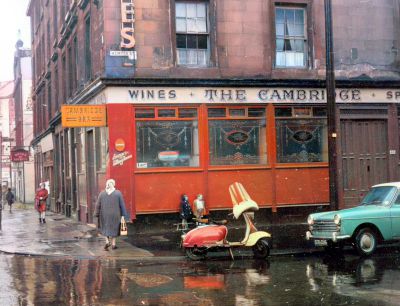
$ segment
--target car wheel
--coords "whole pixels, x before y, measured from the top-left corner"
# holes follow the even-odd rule
[[[362,256],[368,256],[374,253],[375,250],[378,242],[377,235],[374,231],[369,228],[362,228],[357,234],[355,240],[355,245],[358,253]]]
[[[266,238],[262,238],[257,241],[257,243],[252,247],[253,253],[255,258],[259,259],[263,259],[269,256],[270,250],[269,243],[268,245],[268,241]]]
[[[185,248],[185,252],[188,258],[189,258],[192,260],[198,261],[199,260],[204,260],[207,254],[207,250],[205,249],[201,249],[194,247],[190,248]]]

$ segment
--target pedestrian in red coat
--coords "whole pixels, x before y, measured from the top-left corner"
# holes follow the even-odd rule
[[[39,222],[42,223],[46,223],[45,219],[46,205],[46,201],[48,196],[48,192],[46,188],[44,183],[40,183],[39,188],[36,192],[36,198],[35,196],[36,204],[36,209],[38,210],[39,214]]]

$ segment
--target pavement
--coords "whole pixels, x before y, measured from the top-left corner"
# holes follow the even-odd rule
[[[184,258],[184,253],[180,247],[180,241],[181,231],[176,231],[176,224],[157,231],[139,231],[135,229],[135,224],[128,224],[128,236],[117,238],[118,249],[106,251],[103,249],[105,244],[105,237],[100,235],[94,225],[93,226],[76,221],[63,215],[50,212],[46,212],[46,224],[40,224],[37,213],[32,205],[22,204],[14,204],[11,213],[6,206],[2,213],[2,228],[0,232],[0,252],[30,256],[67,257],[74,258],[137,260],[157,260],[161,257],[165,260],[171,259]],[[273,247],[271,251],[271,256],[300,254],[301,253],[310,253],[315,251],[303,237],[307,227],[305,223],[297,222],[298,223],[268,224],[261,225],[259,229],[269,231],[273,238]],[[240,256],[252,256],[251,250],[243,248],[234,250],[235,257]],[[233,228],[231,232],[243,233],[243,228]]]

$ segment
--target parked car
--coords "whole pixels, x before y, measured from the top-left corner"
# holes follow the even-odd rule
[[[400,182],[393,182],[373,186],[363,199],[359,206],[342,210],[309,214],[307,221],[309,225],[309,230],[306,234],[306,239],[314,241],[315,246],[323,246],[329,249],[337,247],[341,248],[346,243],[352,243],[360,255],[365,256],[371,255],[375,250],[378,244],[387,241],[400,240]]]

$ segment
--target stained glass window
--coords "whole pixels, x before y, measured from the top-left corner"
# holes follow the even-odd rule
[[[296,163],[319,162],[327,162],[328,158],[327,137],[327,126],[326,119],[281,119],[276,121],[277,154],[277,161],[280,163]]]
[[[138,168],[171,167],[199,167],[198,124],[197,120],[182,120],[180,121],[170,120],[154,121],[136,121],[137,167]]]
[[[267,160],[266,156],[266,126],[265,119],[257,119],[253,120],[209,120],[209,141],[210,151],[209,156],[211,165],[253,165],[266,164]]]

